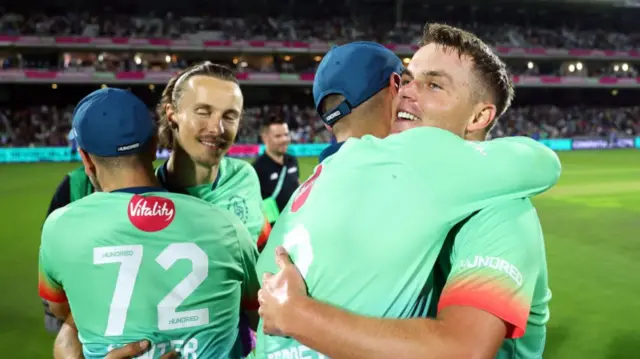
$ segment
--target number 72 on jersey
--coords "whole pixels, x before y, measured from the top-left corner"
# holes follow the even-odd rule
[[[172,267],[178,260],[185,259],[192,262],[192,271],[165,296],[157,305],[158,325],[158,330],[168,330],[192,327],[209,324],[209,308],[204,308],[178,312],[176,308],[202,284],[208,275],[208,256],[201,248],[194,243],[173,243],[168,246],[155,258],[156,262],[166,270]],[[139,271],[143,258],[143,245],[125,245],[94,248],[93,259],[94,264],[102,265],[120,262],[120,266],[110,307],[104,336],[119,336],[123,334],[130,305]],[[184,318],[191,318],[187,321],[180,319]]]

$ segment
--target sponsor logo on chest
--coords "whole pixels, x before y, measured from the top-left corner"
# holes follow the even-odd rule
[[[153,232],[162,230],[169,226],[175,217],[175,204],[170,199],[153,196],[145,196],[134,195],[130,201],[128,207],[128,216],[131,223],[137,228],[146,232]]]

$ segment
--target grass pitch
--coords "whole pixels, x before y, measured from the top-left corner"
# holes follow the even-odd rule
[[[555,188],[534,200],[542,221],[545,234],[551,287],[553,294],[547,346],[544,358],[640,358],[640,231],[640,152],[636,150],[610,150],[606,151],[584,151],[561,153],[563,172],[560,182]],[[37,258],[40,230],[52,193],[65,173],[75,168],[78,164],[37,163],[32,164],[0,165],[0,222],[1,226],[0,279],[6,286],[6,291],[0,295],[0,347],[5,349],[4,358],[51,358],[53,338],[44,331],[42,308],[37,292]],[[300,159],[302,177],[307,177],[316,163],[314,158]]]

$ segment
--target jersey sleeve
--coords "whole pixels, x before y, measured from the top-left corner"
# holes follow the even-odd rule
[[[436,176],[447,180],[448,196],[453,203],[472,203],[477,204],[488,199],[492,200],[522,198],[542,193],[557,183],[560,175],[561,167],[558,157],[552,150],[532,139],[524,137],[511,137],[482,142],[467,141],[447,131],[431,127],[423,127],[409,130],[397,135],[390,143],[396,142],[394,156],[404,157],[408,166],[412,166],[420,177],[429,178]],[[480,205],[476,209],[484,207]]]
[[[42,233],[41,243],[39,257],[39,274],[38,287],[39,295],[45,300],[50,302],[61,303],[67,302],[67,298],[58,274],[57,264],[55,258],[59,257],[63,253],[55,253],[56,250],[54,245],[55,235],[51,227],[51,222],[56,219],[49,218],[45,223]]]
[[[253,241],[249,232],[242,226],[237,226],[237,233],[240,249],[240,260],[244,274],[242,286],[242,309],[249,311],[253,311],[258,309],[257,294],[260,288],[260,282],[259,282],[256,270],[256,265],[258,258],[258,251]]]
[[[438,304],[438,311],[450,306],[470,306],[489,312],[510,325],[506,338],[518,338],[524,334],[537,281],[545,263],[544,256],[544,242],[538,216],[529,199],[519,199],[505,202],[482,210],[465,223],[456,237],[451,257],[452,269],[448,277]]]

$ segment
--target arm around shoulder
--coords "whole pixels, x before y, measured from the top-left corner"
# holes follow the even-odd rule
[[[488,141],[489,144],[495,141],[502,142],[513,146],[514,150],[518,156],[522,156],[523,165],[523,169],[531,169],[535,173],[534,180],[539,181],[541,187],[545,187],[545,190],[555,185],[559,180],[561,172],[561,163],[557,154],[547,146],[529,137],[518,136],[514,137],[509,137]],[[531,167],[526,167],[528,165]]]
[[[500,199],[513,199],[533,196],[545,192],[558,182],[561,171],[561,165],[558,157],[552,150],[532,139],[523,137],[510,137],[481,142],[464,141],[463,146],[456,146],[455,152],[460,160],[459,165],[463,171],[453,168],[446,171],[455,174],[458,179],[466,171],[468,186],[461,189],[458,194],[464,195],[462,200],[470,204],[474,199],[484,201],[488,200],[494,202]]]

